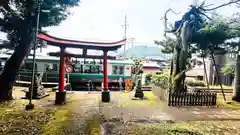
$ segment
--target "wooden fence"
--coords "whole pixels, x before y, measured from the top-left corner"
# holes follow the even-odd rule
[[[168,102],[168,106],[209,106],[216,105],[217,94],[213,92],[206,91],[203,91],[199,92],[173,92],[175,93],[169,92]]]
[[[188,86],[188,91],[200,91],[198,90],[203,91],[207,91],[217,93],[222,93],[222,90],[219,88],[210,88],[210,89],[203,87],[194,87]],[[223,88],[224,93],[233,93],[233,89],[231,88]]]

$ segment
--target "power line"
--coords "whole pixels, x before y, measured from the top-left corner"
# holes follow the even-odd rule
[[[124,28],[124,39],[127,39],[127,27],[128,27],[127,20],[127,15],[125,15],[125,17],[124,24],[122,25]],[[124,44],[124,60],[126,56],[126,46],[127,40],[126,40]]]
[[[129,48],[133,48],[134,42],[136,38],[133,37],[128,39],[131,44],[131,47]]]

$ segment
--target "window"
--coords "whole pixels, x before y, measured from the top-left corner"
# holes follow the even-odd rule
[[[29,70],[33,69],[33,64],[31,63],[26,63],[24,68],[28,70]]]
[[[83,65],[83,72],[86,73],[90,73],[91,72],[90,69],[91,71],[91,66],[89,65]]]
[[[49,63],[47,64],[45,64],[44,67],[46,71],[57,71],[58,69],[58,65],[57,64]]]
[[[114,65],[112,67],[112,74],[115,75],[123,75],[124,73],[124,66]]]
[[[94,74],[99,74],[100,72],[100,65],[93,65],[87,64],[83,65],[77,64],[75,65],[73,65],[73,72],[78,73]]]
[[[53,64],[53,69],[51,70],[57,71],[58,69],[58,64]]]
[[[118,66],[114,65],[112,67],[112,71],[113,73],[111,74],[116,75],[117,74]]]
[[[124,66],[119,66],[119,75],[123,75],[124,73]]]
[[[91,73],[98,74],[100,73],[100,66],[98,65],[91,65]]]
[[[31,63],[25,63],[25,65],[20,69],[26,70],[24,71],[29,71],[33,69],[33,64]],[[37,70],[37,64],[35,64],[35,70]]]
[[[76,65],[73,65],[73,72],[76,73],[83,73],[83,65],[78,64],[74,64]]]

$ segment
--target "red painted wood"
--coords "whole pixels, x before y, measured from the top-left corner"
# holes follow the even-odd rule
[[[65,66],[64,61],[65,61],[64,56],[65,48],[60,48],[61,50],[60,61],[59,76],[59,92],[64,92],[64,88],[65,78],[65,68],[64,64]]]
[[[103,62],[103,72],[104,78],[103,79],[104,87],[104,91],[108,91],[108,77],[107,64],[107,51],[104,51]]]
[[[67,57],[81,58],[92,59],[103,59],[104,56],[98,55],[100,56],[94,55],[82,55],[76,54],[66,53],[66,51],[64,55]],[[51,53],[47,53],[51,56],[55,56],[59,57],[60,55],[60,53],[58,52],[49,52]],[[116,57],[112,56],[107,56],[107,59],[116,60]]]
[[[41,33],[40,35],[39,33],[37,37],[46,41],[48,41],[61,44],[64,45],[68,44],[72,44],[78,46],[90,46],[105,47],[115,47],[123,45],[126,39],[121,40],[116,42],[108,42],[110,43],[102,42],[96,42],[80,41],[70,40],[57,38],[46,34]]]

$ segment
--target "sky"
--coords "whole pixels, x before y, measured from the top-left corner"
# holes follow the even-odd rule
[[[71,8],[71,16],[70,16],[58,26],[54,27],[48,28],[49,34],[55,36],[62,38],[66,38],[70,39],[92,41],[117,41],[123,39],[124,35],[124,29],[122,25],[124,24],[124,18],[127,14],[127,38],[135,38],[134,45],[154,45],[153,40],[159,40],[163,38],[163,34],[164,28],[163,22],[159,19],[163,17],[165,11],[170,8],[177,12],[181,12],[181,14],[176,15],[169,13],[169,21],[170,23],[177,20],[181,18],[182,14],[185,13],[190,5],[197,0],[82,0],[78,7]],[[230,15],[238,10],[235,6],[228,6],[217,10],[217,12],[224,15]],[[207,0],[207,3],[212,4],[219,5],[229,0]],[[50,47],[46,50],[59,50],[56,48]],[[131,45],[128,43],[128,47]]]

